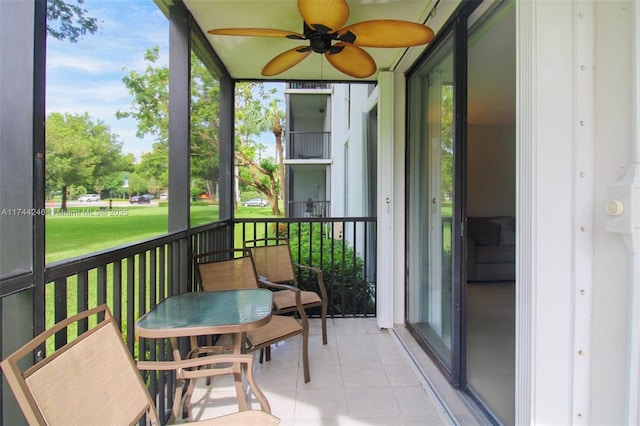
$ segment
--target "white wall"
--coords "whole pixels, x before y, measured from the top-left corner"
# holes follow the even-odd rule
[[[540,1],[518,2],[518,70],[519,88],[518,111],[518,235],[516,424],[627,424],[636,422],[627,417],[629,366],[638,367],[629,361],[630,348],[639,344],[630,340],[630,290],[634,284],[629,272],[629,262],[623,238],[606,230],[606,190],[609,185],[622,180],[631,160],[633,142],[637,139],[633,121],[633,91],[639,81],[633,66],[638,54],[632,50],[634,2],[628,1],[576,1],[554,2]],[[632,412],[637,412],[637,398],[632,398]]]
[[[633,420],[625,418],[627,398],[627,381],[630,377],[628,365],[629,345],[637,346],[639,342],[630,340],[630,315],[629,311],[633,282],[629,272],[629,257],[622,236],[605,230],[608,217],[605,212],[607,185],[622,182],[633,158],[634,126],[634,98],[632,89],[637,83],[637,74],[634,78],[633,59],[637,54],[633,46],[633,4],[629,1],[596,2],[595,53],[595,100],[594,104],[595,126],[595,189],[595,229],[592,344],[591,409],[591,419],[593,424],[630,424]],[[640,402],[633,398],[636,405]]]
[[[519,16],[518,82],[520,86],[517,117],[519,131],[517,228],[518,236],[517,268],[516,385],[516,424],[571,424],[577,419],[573,414],[573,395],[572,376],[574,364],[573,342],[575,297],[574,262],[574,236],[578,226],[575,219],[574,188],[578,173],[574,156],[576,145],[574,138],[574,96],[573,31],[574,18],[573,1],[551,2],[543,1],[518,2]]]
[[[303,201],[310,199],[315,200],[324,200],[326,195],[326,185],[325,172],[324,170],[316,169],[311,170],[307,166],[303,172],[298,172],[294,171],[294,175],[295,187],[293,193],[290,197],[292,200]]]
[[[336,217],[345,216],[349,214],[345,200],[349,200],[348,185],[349,183],[347,173],[349,159],[345,147],[348,143],[349,139],[348,130],[348,86],[344,84],[336,84],[332,85],[333,92],[331,98],[331,154],[332,158],[331,177],[332,184],[330,190],[332,216]]]

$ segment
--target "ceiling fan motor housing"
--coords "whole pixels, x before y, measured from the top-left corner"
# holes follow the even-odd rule
[[[332,40],[336,40],[336,33],[330,34],[331,28],[321,24],[313,24],[313,27],[310,26],[303,22],[304,27],[303,32],[306,38],[309,40],[311,49],[314,53],[324,54],[331,48]]]

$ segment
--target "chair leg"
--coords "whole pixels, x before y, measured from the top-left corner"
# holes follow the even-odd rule
[[[261,364],[263,363],[264,355],[264,348],[262,348],[260,349],[259,358],[259,363]]]
[[[304,382],[307,383],[310,381],[309,363],[308,354],[308,330],[306,327],[302,335],[302,352],[303,362],[304,378]]]
[[[264,348],[265,352],[265,357],[266,361],[271,361],[271,346],[269,345]]]

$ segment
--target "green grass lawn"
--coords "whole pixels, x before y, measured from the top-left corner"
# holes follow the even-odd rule
[[[168,227],[168,206],[137,206],[115,207],[111,210],[87,206],[68,209],[68,214],[63,215],[57,209],[52,216],[48,210],[45,221],[46,263],[55,262],[141,241],[166,234]],[[217,205],[193,204],[190,210],[190,218],[192,226],[198,226],[218,220],[219,212]],[[235,217],[246,218],[273,217],[270,207],[239,207]],[[77,311],[77,278],[72,276],[67,279],[67,310],[69,316]],[[45,292],[46,305],[45,321],[47,328],[54,324],[54,286],[47,286]],[[97,270],[91,270],[88,275],[89,285],[87,289],[91,307],[97,299]],[[113,272],[112,266],[107,267],[107,299],[111,306],[113,295],[113,291],[111,287]],[[122,318],[123,337],[126,341],[126,319]],[[47,351],[53,351],[53,338],[47,342]],[[241,243],[240,227],[236,228],[236,238]],[[121,308],[126,311],[126,299]]]
[[[165,234],[168,228],[168,207],[128,206],[121,208],[115,208],[111,211],[94,208],[69,208],[69,215],[60,215],[58,211],[52,216],[47,210],[46,223],[46,262],[49,263],[140,241]],[[191,205],[191,226],[196,226],[216,221],[219,217],[218,205]],[[239,206],[235,216],[241,218],[273,217],[270,207],[261,208],[257,207],[245,207]]]

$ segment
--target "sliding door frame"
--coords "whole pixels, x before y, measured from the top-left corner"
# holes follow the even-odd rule
[[[465,284],[466,280],[465,259],[466,253],[464,241],[466,196],[464,191],[466,178],[467,100],[467,66],[468,18],[482,1],[466,1],[456,10],[420,59],[407,73],[407,82],[417,75],[432,55],[449,36],[453,35],[454,123],[454,188],[452,220],[452,297],[452,331],[450,368],[448,368],[409,322],[410,308],[410,285],[408,273],[411,259],[416,257],[410,253],[410,222],[409,213],[412,202],[408,184],[406,188],[405,247],[406,258],[405,273],[405,326],[427,354],[435,363],[454,388],[464,388],[466,384],[465,301]],[[406,137],[407,143],[406,153],[410,153],[409,144],[414,142],[411,136],[411,123],[408,124]],[[406,110],[411,118],[410,84],[407,84]],[[405,159],[406,178],[409,182],[410,160],[408,154]]]

